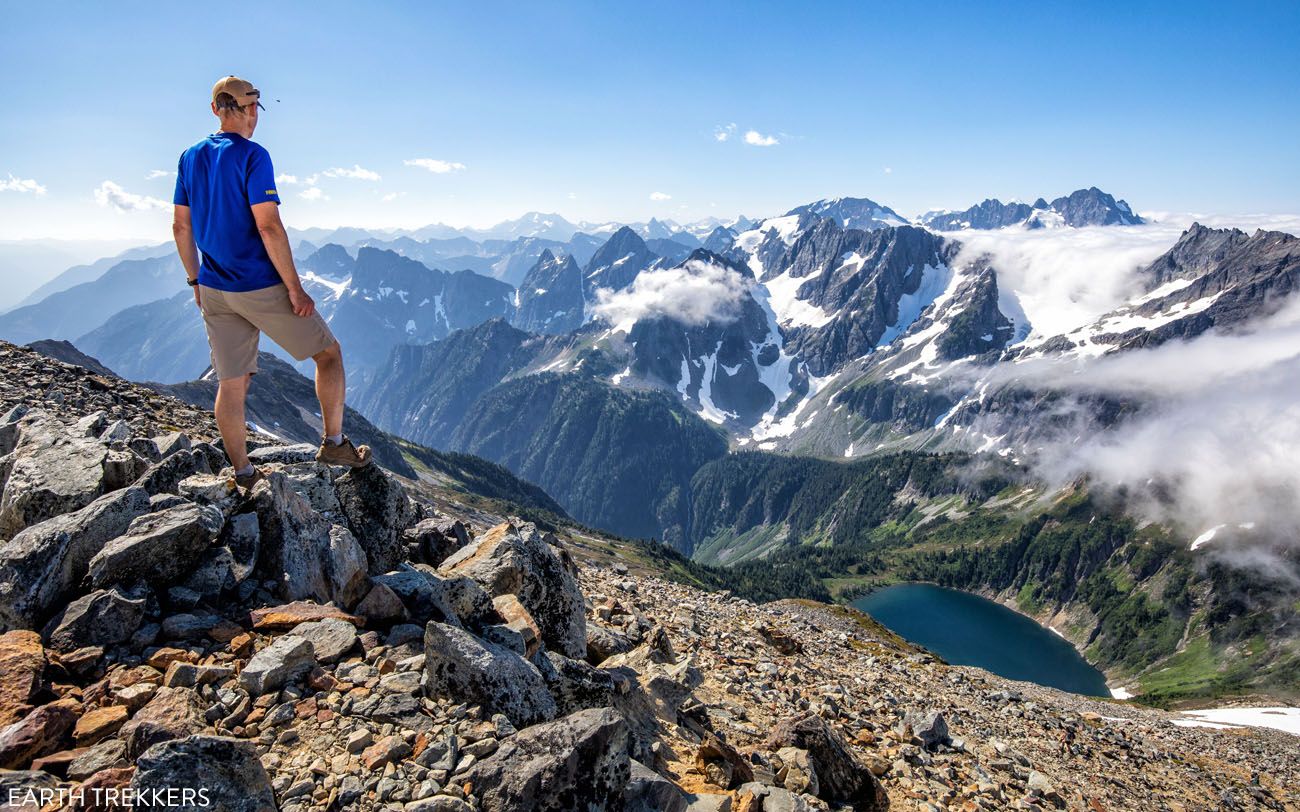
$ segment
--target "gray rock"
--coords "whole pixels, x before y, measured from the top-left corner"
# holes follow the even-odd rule
[[[158,450],[160,457],[165,458],[183,450],[190,450],[191,444],[189,437],[181,432],[173,432],[153,438],[153,440]]]
[[[280,688],[311,670],[316,664],[314,650],[311,642],[305,638],[292,635],[286,635],[276,639],[273,643],[255,654],[240,673],[239,682],[251,695],[257,696]]]
[[[184,449],[168,454],[164,454],[162,459],[148,468],[136,483],[152,495],[167,493],[178,494],[179,483],[189,477],[198,474],[209,474],[213,473],[206,456],[200,452]]]
[[[526,524],[519,527],[506,523],[493,528],[443,562],[438,571],[446,575],[465,575],[478,582],[489,595],[515,594],[537,622],[547,647],[573,658],[581,659],[586,657],[586,629],[584,601],[574,574],[574,565],[552,536],[541,534],[533,524]]]
[[[485,812],[524,812],[549,809],[589,810],[614,810],[623,808],[625,790],[630,774],[627,725],[616,711],[606,708],[580,711],[555,721],[532,726],[503,742],[495,754],[475,765],[464,779],[473,786],[481,810]]]
[[[688,805],[688,796],[678,785],[654,772],[639,761],[630,760],[630,776],[624,792],[624,812],[686,812]]]
[[[281,445],[263,447],[249,452],[249,459],[257,464],[277,463],[282,464],[291,464],[309,462],[315,462],[315,456],[318,450],[317,446],[306,443],[285,446]]]
[[[281,469],[281,473],[288,478],[291,489],[305,498],[316,512],[333,515],[341,515],[342,509],[335,489],[333,476],[329,467],[313,461],[290,465]]]
[[[402,532],[418,520],[415,507],[402,486],[376,464],[353,469],[335,482],[336,491],[349,526],[365,551],[372,574],[384,573],[396,568],[405,558],[405,547],[401,538]]]
[[[444,697],[481,704],[491,713],[502,713],[514,724],[521,727],[554,718],[558,709],[537,667],[514,652],[476,638],[464,630],[442,623],[430,622],[425,631],[426,680],[425,689],[430,698]]]
[[[215,626],[222,621],[222,617],[211,614],[200,614],[182,613],[169,616],[163,619],[161,626],[161,633],[164,638],[170,640],[187,640],[203,637]]]
[[[344,527],[333,525],[312,508],[307,500],[292,489],[290,479],[278,472],[274,472],[254,489],[254,501],[258,518],[261,553],[259,564],[263,577],[276,581],[282,600],[310,599],[322,603],[333,602],[345,608],[352,608],[366,591],[367,557],[354,536]]]
[[[615,655],[629,652],[633,647],[632,641],[625,634],[591,622],[586,628],[587,652],[587,660],[594,665],[599,665],[605,660]]]
[[[23,529],[55,516],[83,508],[104,493],[104,463],[109,450],[96,440],[85,436],[79,436],[59,422],[41,415],[32,415],[21,422],[17,441],[8,463],[8,474],[0,491],[0,539],[9,539]]]
[[[356,627],[350,622],[335,618],[328,618],[319,621],[302,623],[294,627],[288,634],[304,638],[312,644],[316,660],[322,664],[333,664],[356,645],[357,637]]]
[[[928,749],[933,749],[944,744],[948,744],[951,740],[947,723],[942,713],[936,711],[924,712],[909,711],[903,718],[900,726],[922,741],[923,745]]]
[[[423,519],[403,533],[403,538],[418,551],[420,560],[430,565],[437,566],[458,550],[471,542],[468,531],[463,522],[441,517]]]
[[[82,781],[101,770],[126,765],[126,743],[120,739],[110,738],[93,746],[70,761],[66,773],[69,780]]]
[[[164,793],[184,788],[202,792],[205,803],[192,802],[188,805],[136,803],[138,809],[200,808],[209,812],[278,812],[269,777],[252,742],[216,736],[195,735],[187,738],[164,742],[153,746],[139,758],[131,786],[140,798],[151,799],[153,793]]]
[[[28,528],[0,547],[0,626],[4,629],[36,627],[49,612],[66,603],[77,591],[92,558],[112,539],[124,533],[134,520],[149,511],[149,496],[142,488],[131,488],[101,497],[82,509],[50,519]]]
[[[854,752],[848,742],[819,716],[808,712],[782,721],[771,731],[765,743],[767,750],[777,751],[786,746],[806,751],[814,768],[821,799],[848,803],[858,810],[882,810],[888,808],[888,799],[884,789],[866,765]]]
[[[423,566],[403,565],[398,571],[377,576],[371,580],[390,589],[403,603],[411,620],[423,623],[431,620],[452,625],[468,625],[474,628],[494,616],[491,600],[474,581],[461,577],[444,577]]]
[[[612,675],[583,661],[572,659],[551,651],[545,651],[536,661],[561,714],[566,715],[582,709],[605,707],[613,704],[615,689]]]
[[[91,584],[97,588],[119,583],[141,580],[156,584],[170,584],[190,573],[200,557],[220,532],[224,518],[216,508],[185,504],[161,512],[144,515],[134,520],[123,535],[109,542],[91,559],[88,567]]]
[[[142,623],[146,608],[146,595],[145,591],[128,592],[115,587],[107,590],[97,590],[75,600],[52,618],[43,633],[48,645],[57,651],[68,652],[86,646],[110,646],[129,640]]]

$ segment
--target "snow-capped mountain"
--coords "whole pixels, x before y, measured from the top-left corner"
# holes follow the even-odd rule
[[[842,228],[864,230],[903,225],[909,221],[892,209],[865,198],[838,198],[831,200],[821,200],[792,209],[786,214],[796,216],[808,213],[818,217],[834,219]]]
[[[1019,225],[1027,228],[1076,227],[1096,225],[1139,225],[1146,221],[1133,212],[1127,201],[1119,200],[1095,187],[1089,187],[1055,199],[1050,203],[1039,197],[1032,205],[1014,201],[1006,204],[996,199],[988,199],[963,211],[930,211],[917,219],[921,224],[940,231],[981,230],[996,229]]]

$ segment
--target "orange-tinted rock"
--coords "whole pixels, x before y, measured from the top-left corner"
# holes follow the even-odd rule
[[[32,708],[32,704],[41,688],[46,659],[40,636],[35,632],[24,630],[14,630],[0,636],[0,728],[6,727],[24,717]]]
[[[78,746],[89,746],[116,732],[128,719],[128,708],[123,705],[113,705],[95,709],[84,714],[76,723],[74,733],[75,740]]]
[[[296,601],[283,605],[254,610],[250,615],[254,630],[289,629],[302,623],[332,618],[348,621],[360,627],[365,623],[362,618],[351,615],[334,606],[317,604],[309,601]]]

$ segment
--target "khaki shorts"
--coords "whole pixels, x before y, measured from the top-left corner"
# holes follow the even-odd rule
[[[219,381],[257,372],[259,332],[264,333],[296,359],[302,361],[332,346],[336,340],[323,318],[315,311],[308,317],[299,317],[293,313],[287,289],[282,283],[266,288],[243,292],[229,292],[200,285],[200,301],[210,346],[212,365]]]

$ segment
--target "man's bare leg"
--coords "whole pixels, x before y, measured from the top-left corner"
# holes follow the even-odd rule
[[[316,364],[315,387],[321,410],[324,436],[340,435],[342,431],[346,384],[341,348],[336,341],[332,346],[312,356]]]
[[[251,378],[251,373],[238,377],[219,381],[214,411],[216,420],[227,455],[233,467],[237,472],[249,466],[249,459],[247,453],[247,432],[245,418],[245,400]]]

